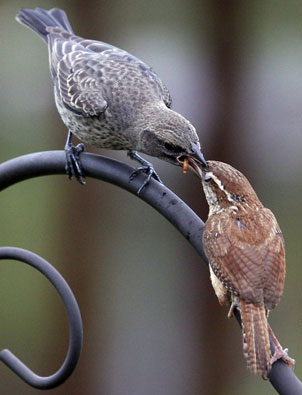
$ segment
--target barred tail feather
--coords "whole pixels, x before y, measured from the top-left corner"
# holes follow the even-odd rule
[[[47,41],[48,32],[47,27],[58,27],[70,33],[74,33],[65,12],[63,10],[55,8],[50,10],[46,10],[41,8],[32,9],[28,9],[22,8],[16,17],[17,21],[21,23],[35,31],[46,43]]]
[[[244,354],[247,360],[247,367],[254,373],[259,373],[266,377],[271,365],[271,355],[269,339],[267,319],[265,311],[264,305],[257,306],[240,300],[240,306],[242,322],[243,338],[243,348]]]

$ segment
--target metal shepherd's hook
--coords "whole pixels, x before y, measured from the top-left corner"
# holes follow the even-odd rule
[[[29,251],[23,249],[12,247],[2,247],[0,250],[0,260],[9,259],[21,261],[33,267],[42,273],[52,284],[55,287],[63,301],[68,315],[69,325],[69,348],[65,360],[59,370],[51,376],[46,377],[42,377],[36,374],[22,362],[8,349],[3,349],[0,353],[0,360],[4,362],[9,368],[27,383],[35,388],[44,389],[50,389],[56,387],[61,384],[71,375],[75,368],[79,359],[82,347],[83,333],[82,321],[80,311],[76,300],[68,284],[57,270],[45,260],[39,256]]]

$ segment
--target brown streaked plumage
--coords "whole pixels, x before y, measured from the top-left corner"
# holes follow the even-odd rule
[[[202,183],[209,206],[209,216],[206,222],[203,237],[204,250],[209,260],[212,285],[220,303],[224,304],[229,301],[240,308],[242,321],[243,337],[243,347],[249,369],[253,372],[266,376],[271,366],[272,360],[269,341],[269,327],[267,321],[267,315],[278,303],[283,291],[285,276],[285,253],[283,236],[276,220],[272,212],[263,206],[252,187],[244,175],[226,163],[214,161],[208,161],[208,167],[202,170]],[[292,360],[284,352],[277,357],[282,357],[290,364]],[[278,342],[276,346],[280,353],[281,347]]]

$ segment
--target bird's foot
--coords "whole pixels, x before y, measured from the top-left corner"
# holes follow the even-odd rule
[[[145,172],[147,176],[146,178],[139,189],[137,193],[138,194],[140,194],[143,189],[147,186],[150,181],[152,177],[152,176],[160,182],[162,183],[158,175],[155,171],[152,165],[150,164],[151,165],[142,166],[134,170],[131,174],[129,178],[130,182],[131,181],[139,174],[143,172],[144,174]]]
[[[81,166],[79,154],[84,151],[85,148],[83,143],[77,145],[77,146],[72,145],[71,140],[70,142],[68,138],[66,145],[65,146],[66,164],[65,169],[67,174],[70,180],[71,179],[73,175],[79,183],[84,185],[85,183],[84,179],[85,177]]]
[[[238,298],[236,297],[235,296],[231,304],[227,317],[230,318],[234,315],[234,311],[236,307],[240,312],[240,303]]]
[[[281,359],[286,363],[293,369],[295,368],[295,360],[288,355],[288,349],[282,349],[282,347],[281,347],[276,348],[274,353],[271,359],[271,365],[279,359]]]
[[[138,174],[142,173],[142,172],[146,174],[147,176],[145,180],[139,189],[137,193],[138,194],[140,194],[143,189],[147,186],[153,176],[158,182],[162,183],[162,182],[159,176],[155,170],[152,164],[144,159],[139,155],[138,155],[136,151],[130,151],[129,150],[128,155],[131,159],[138,161],[142,166],[134,170],[131,174],[129,178],[131,182]]]
[[[288,349],[283,349],[272,329],[268,322],[268,329],[269,335],[275,347],[275,351],[271,359],[271,365],[279,359],[281,359],[285,362],[293,369],[295,368],[295,360],[288,355]]]

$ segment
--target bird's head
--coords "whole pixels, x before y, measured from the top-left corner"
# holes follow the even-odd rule
[[[210,212],[216,212],[224,208],[232,206],[233,207],[248,206],[252,208],[263,206],[257,197],[256,193],[247,179],[242,173],[228,164],[217,161],[207,161],[208,166],[201,169],[200,172],[203,187],[207,201],[210,207]]]
[[[195,129],[192,124],[179,114],[166,108],[165,111],[157,113],[156,115],[149,118],[143,128],[141,129],[139,143],[140,151],[150,155],[169,162],[175,165],[179,165],[183,167],[185,172],[189,164],[193,168],[196,162],[202,166],[206,166],[206,162],[200,148],[199,139]]]

